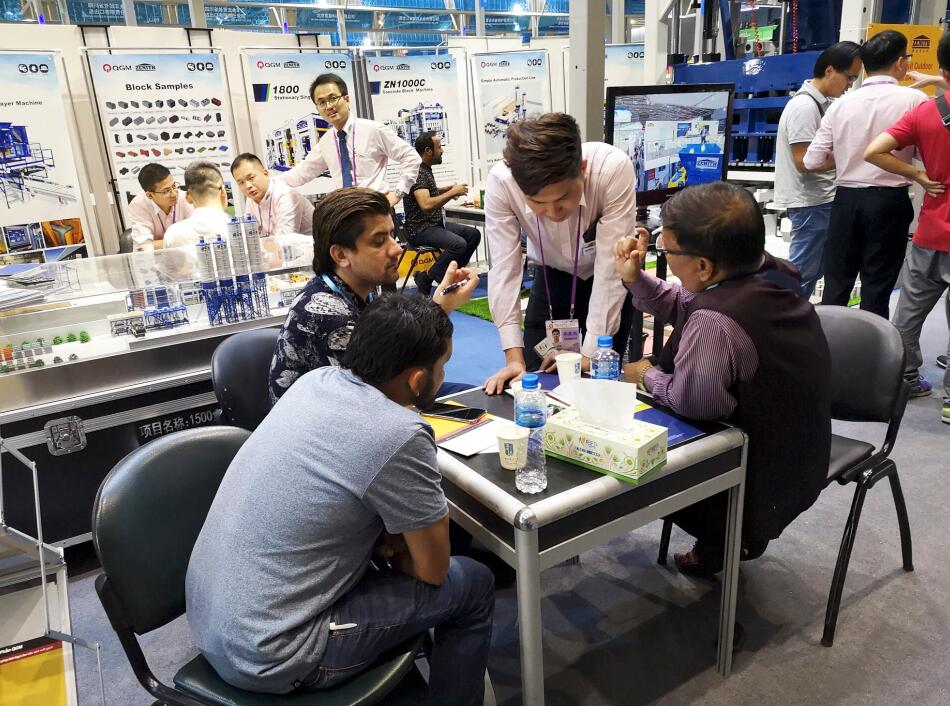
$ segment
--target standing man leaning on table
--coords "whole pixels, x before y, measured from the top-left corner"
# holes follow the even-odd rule
[[[632,322],[632,307],[623,286],[613,270],[613,246],[621,238],[635,231],[635,175],[628,156],[611,145],[593,142],[583,144],[575,118],[562,113],[550,113],[511,126],[503,160],[491,169],[486,186],[486,233],[492,260],[488,288],[489,302],[507,364],[484,383],[487,394],[501,394],[506,383],[517,379],[529,370],[554,368],[553,353],[542,358],[534,348],[546,338],[546,322],[553,321],[563,341],[573,338],[564,331],[577,330],[583,335],[583,367],[587,369],[599,335],[614,335],[614,348],[622,355]],[[520,295],[523,272],[520,231],[527,234],[529,258],[540,264],[529,298],[522,337]]]
[[[379,122],[358,118],[350,113],[350,99],[345,81],[334,73],[325,73],[318,76],[310,86],[310,95],[321,117],[332,125],[314,148],[302,162],[281,176],[282,181],[290,187],[299,187],[315,179],[329,169],[334,188],[360,186],[373,189],[384,194],[391,206],[395,206],[410,190],[417,180],[421,158],[411,146],[402,140],[388,127]],[[389,190],[385,172],[390,163],[398,165],[399,176],[394,190]]]

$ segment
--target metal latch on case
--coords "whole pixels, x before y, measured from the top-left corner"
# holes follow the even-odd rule
[[[82,450],[86,447],[87,442],[82,419],[77,416],[69,416],[47,422],[44,426],[47,436],[47,445],[50,455],[59,456]]]

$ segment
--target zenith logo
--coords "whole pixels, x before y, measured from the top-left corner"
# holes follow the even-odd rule
[[[149,63],[144,63],[135,64],[135,71],[140,72],[147,72],[156,71],[156,65]]]
[[[300,64],[298,62],[294,61],[287,61],[283,63],[283,68],[294,69],[300,68]]]
[[[400,64],[396,66],[396,70],[402,71],[406,71],[411,69],[411,67],[407,64]]]
[[[912,43],[912,51],[929,51],[931,44],[931,39],[925,35],[919,35],[913,38]]]
[[[714,170],[719,168],[719,159],[715,158],[701,158],[696,160],[696,168],[703,170]]]

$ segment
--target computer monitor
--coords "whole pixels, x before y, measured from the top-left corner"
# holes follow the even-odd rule
[[[687,186],[725,179],[729,152],[734,84],[697,84],[685,85],[612,87],[607,89],[605,125],[605,141],[626,152],[633,164],[636,175],[637,206],[661,204],[675,192]]]

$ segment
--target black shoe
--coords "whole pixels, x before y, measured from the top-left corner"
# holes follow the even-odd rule
[[[419,293],[427,297],[431,296],[431,291],[433,283],[432,277],[426,272],[418,272],[412,275],[418,291]]]
[[[948,365],[948,356],[945,354],[937,356],[936,361],[937,365],[941,368],[946,369]]]

